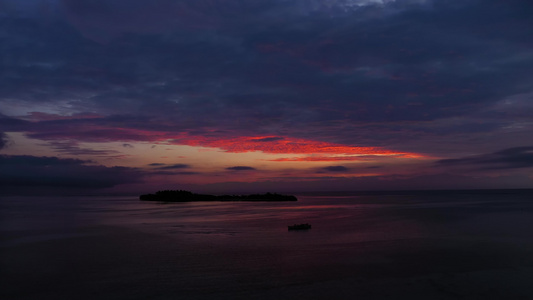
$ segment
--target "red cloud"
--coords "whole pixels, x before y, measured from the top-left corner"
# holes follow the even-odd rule
[[[364,159],[360,156],[394,156],[414,158],[420,158],[424,155],[413,153],[394,151],[377,147],[356,147],[324,142],[293,138],[273,136],[240,137],[228,138],[221,138],[190,136],[176,138],[172,143],[184,145],[217,148],[219,148],[227,152],[238,153],[257,151],[273,154],[324,154],[345,155],[340,157],[328,156],[309,157],[280,159],[276,161],[317,161],[340,160],[359,160]]]

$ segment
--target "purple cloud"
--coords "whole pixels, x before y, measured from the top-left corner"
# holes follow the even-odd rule
[[[329,166],[321,169],[321,170],[329,172],[345,172],[349,171],[349,168],[342,166]]]
[[[189,168],[192,166],[185,164],[175,164],[171,165],[163,165],[158,167],[158,169],[165,170],[180,169],[184,169]]]
[[[226,168],[226,170],[235,171],[251,171],[256,170],[255,168],[247,166],[233,166],[235,167],[230,167]]]

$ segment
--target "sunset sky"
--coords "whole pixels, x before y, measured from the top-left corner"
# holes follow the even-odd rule
[[[152,192],[161,189],[186,189],[198,192],[223,193],[428,189],[533,188],[533,1],[526,0],[107,0],[0,0],[0,194],[91,194]]]

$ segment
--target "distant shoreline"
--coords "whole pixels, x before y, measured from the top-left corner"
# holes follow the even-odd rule
[[[274,202],[293,201],[297,201],[296,197],[292,195],[283,195],[275,193],[240,195],[218,195],[198,194],[182,190],[165,190],[163,191],[159,191],[154,194],[144,194],[139,197],[141,201],[177,202],[214,202],[235,201],[258,202]]]
[[[371,190],[349,191],[306,191],[297,193],[298,195],[307,196],[318,196],[322,195],[327,196],[374,196],[397,195],[434,195],[438,194],[445,195],[456,195],[460,194],[473,195],[508,194],[533,194],[533,189],[529,188],[519,188],[515,189],[438,189],[416,190]]]

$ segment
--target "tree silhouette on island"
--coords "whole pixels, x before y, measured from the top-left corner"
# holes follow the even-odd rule
[[[145,201],[177,202],[211,201],[255,201],[260,202],[270,201],[274,202],[279,201],[297,201],[296,197],[292,195],[283,195],[275,193],[240,195],[218,195],[198,194],[183,190],[164,190],[162,191],[158,191],[154,194],[146,194],[140,195],[140,200]]]

